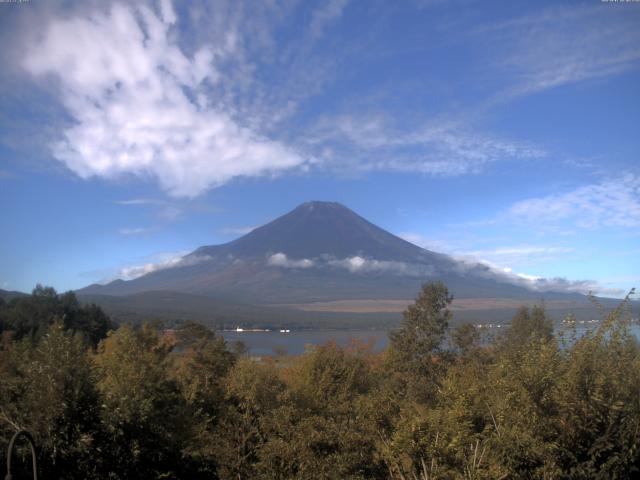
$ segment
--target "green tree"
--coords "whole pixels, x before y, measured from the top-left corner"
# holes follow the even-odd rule
[[[375,431],[365,415],[367,395],[372,387],[370,370],[371,354],[366,346],[356,345],[346,348],[340,348],[334,343],[328,343],[308,352],[287,371],[285,377],[288,388],[282,397],[281,406],[262,421],[267,440],[259,451],[259,470],[261,478],[331,479],[335,478],[350,479],[378,478],[384,470],[383,464],[375,454]]]
[[[451,313],[447,308],[453,299],[445,285],[441,282],[430,282],[424,284],[420,293],[413,304],[408,307],[403,313],[403,320],[399,330],[390,332],[390,352],[391,370],[388,374],[398,373],[402,375],[395,375],[396,381],[393,388],[403,391],[423,401],[432,401],[438,378],[442,374],[444,355],[442,348],[442,344],[446,336]]]
[[[396,351],[401,354],[418,369],[425,363],[429,364],[434,353],[438,352],[445,337],[449,322],[451,318],[451,314],[447,307],[453,299],[442,282],[430,282],[423,285],[420,293],[413,304],[408,307],[403,313],[403,321],[399,330],[390,332],[391,347]]]
[[[163,335],[150,325],[146,324],[137,329],[127,325],[121,327],[101,343],[94,358],[98,389],[102,397],[102,423],[110,439],[109,448],[104,451],[102,457],[108,467],[111,476],[115,478],[155,478],[176,476],[183,464],[181,450],[188,437],[190,423],[185,416],[186,412],[184,400],[177,383],[169,377],[170,355],[174,343],[172,338]]]
[[[52,287],[44,287],[38,284],[29,296],[17,297],[9,301],[0,311],[0,330],[12,332],[13,338],[17,340],[27,337],[35,341],[46,331],[47,327],[57,321],[61,322],[66,329],[79,332],[92,346],[96,346],[101,339],[105,338],[108,331],[114,329],[115,325],[103,311],[96,305],[81,305],[72,291],[60,295]]]
[[[257,363],[247,358],[241,358],[230,371],[226,380],[226,406],[216,430],[216,437],[210,445],[214,450],[219,467],[218,471],[221,478],[259,478],[260,472],[258,465],[260,452],[268,438],[266,422],[282,420],[277,412],[281,405],[281,397],[286,388],[273,363]],[[275,435],[284,434],[279,431]]]
[[[183,452],[198,475],[214,474],[216,470],[216,454],[219,441],[217,429],[225,408],[225,378],[235,362],[235,356],[227,350],[225,341],[204,325],[187,321],[176,330],[176,346],[180,353],[174,357],[172,375],[180,389],[189,419],[185,425],[190,431],[188,440],[183,446]],[[192,471],[191,478],[196,474]]]
[[[518,348],[529,345],[531,342],[538,341],[547,342],[553,340],[553,321],[547,316],[543,306],[534,305],[530,310],[527,306],[521,306],[511,320],[511,324],[503,336],[503,344],[508,347]]]
[[[453,345],[462,355],[466,355],[475,348],[476,348],[480,340],[480,333],[476,327],[468,322],[455,328],[451,333],[451,340]]]
[[[40,451],[40,468],[50,478],[75,478],[80,479],[98,476],[99,472],[94,458],[101,450],[103,437],[100,432],[99,409],[99,400],[85,345],[79,335],[65,330],[60,322],[48,327],[45,333],[35,345],[27,341],[14,344],[0,354],[0,430],[4,446],[15,431],[25,429],[33,435]]]
[[[577,479],[598,478],[637,478],[640,474],[640,363],[640,345],[629,329],[631,318],[631,303],[629,295],[620,306],[608,314],[594,333],[588,333],[578,340],[567,352],[563,374],[559,381],[559,387],[553,392],[558,411],[555,422],[553,441],[556,446],[556,462],[564,476]]]
[[[246,343],[240,340],[235,341],[231,342],[229,347],[230,351],[234,354],[236,358],[244,357],[249,355],[249,348]]]

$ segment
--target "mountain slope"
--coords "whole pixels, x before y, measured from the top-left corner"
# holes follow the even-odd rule
[[[1,289],[0,290],[0,299],[1,299],[7,302],[13,299],[13,298],[17,298],[27,296],[28,294],[22,292],[14,291],[9,291]]]
[[[412,261],[419,257],[432,253],[395,236],[369,222],[341,204],[333,202],[306,202],[290,212],[236,240],[227,244],[218,246],[206,246],[198,249],[191,255],[215,255],[221,253],[230,253],[238,257],[250,257],[263,256],[270,253],[283,252],[288,256],[294,258],[311,258],[326,254],[341,258],[357,255],[363,255],[381,260]]]
[[[515,284],[507,277],[499,275],[484,265],[461,263],[448,256],[418,247],[376,226],[342,205],[332,202],[309,202],[229,243],[202,247],[187,255],[175,266],[153,272],[130,281],[117,280],[106,285],[93,285],[79,291],[79,294],[128,295],[151,291],[173,291],[244,303],[259,304],[299,303],[348,299],[411,299],[424,281],[439,280],[445,282],[456,298],[498,298],[539,299],[542,294]],[[545,298],[585,298],[581,295],[547,292]]]

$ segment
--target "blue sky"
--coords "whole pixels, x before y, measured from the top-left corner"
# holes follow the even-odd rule
[[[199,246],[227,242],[309,200],[336,200],[390,231],[430,249],[482,262],[527,278],[555,279],[558,288],[620,296],[640,280],[640,2],[401,1],[278,1],[110,2],[33,2],[0,4],[0,39],[5,47],[0,54],[0,197],[3,229],[0,238],[0,288],[28,291],[39,281],[63,291],[118,277],[130,278],[171,262]]]

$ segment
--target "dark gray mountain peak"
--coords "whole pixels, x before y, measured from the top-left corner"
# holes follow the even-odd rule
[[[316,200],[314,201],[309,201],[301,204],[296,208],[304,208],[309,210],[313,210],[315,208],[339,208],[351,211],[346,207],[338,202],[326,201],[320,201]]]
[[[301,204],[292,211],[292,213],[298,211],[298,213],[315,214],[345,214],[358,215],[347,207],[337,202],[325,201],[315,201],[309,201]]]
[[[282,253],[292,258],[314,258],[328,255],[337,258],[344,258],[357,255],[381,260],[414,261],[419,256],[426,254],[425,250],[395,236],[367,221],[348,208],[336,202],[311,201],[300,205],[288,213],[227,244],[201,247],[195,251],[193,255],[217,256],[230,253],[236,257],[245,258],[263,257],[276,253]]]

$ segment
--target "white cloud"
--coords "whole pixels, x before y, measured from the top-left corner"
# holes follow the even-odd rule
[[[367,261],[363,258],[358,256],[354,256],[344,260],[348,269],[353,272],[353,271],[357,271],[361,270],[367,265]],[[368,262],[371,264],[371,261]]]
[[[171,0],[161,0],[160,3],[161,14],[164,22],[168,24],[172,24],[177,21],[177,17],[172,4]]]
[[[132,198],[134,199],[120,200],[113,202],[120,205],[163,205],[167,202],[158,199],[142,198]]]
[[[309,259],[300,259],[298,260],[290,259],[283,253],[280,252],[275,254],[271,255],[267,258],[267,264],[271,266],[287,268],[309,268],[314,266],[314,261]]]
[[[624,293],[619,288],[609,288],[591,280],[571,280],[564,278],[548,278],[515,271],[509,267],[501,266],[486,260],[481,260],[471,255],[454,255],[459,274],[471,275],[516,285],[538,292],[545,292],[549,291],[558,292],[588,294],[586,293],[617,295]],[[267,264],[271,266],[296,269],[317,268],[336,268],[348,270],[351,274],[387,274],[405,276],[428,277],[436,275],[435,270],[428,265],[365,258],[358,255],[341,259],[331,258],[303,259],[292,259],[280,252],[268,257]]]
[[[431,149],[432,153],[426,154],[424,159],[420,159],[406,164],[406,169],[441,175],[456,175],[468,173],[478,173],[486,164],[498,161],[532,159],[544,157],[546,153],[542,149],[522,143],[494,138],[490,136],[467,131],[454,124],[429,127],[413,133],[401,140],[404,145],[421,145]],[[398,169],[403,169],[401,164]]]
[[[546,292],[546,291],[570,293],[610,295],[619,295],[625,292],[622,289],[605,287],[598,282],[593,280],[570,280],[562,277],[548,278],[537,277],[519,273],[510,274],[515,277],[516,283],[520,283],[529,288],[535,291]]]
[[[454,257],[457,261],[460,273],[469,273],[474,275],[520,286],[536,292],[552,292],[611,295],[620,295],[623,291],[617,288],[608,288],[593,280],[571,280],[559,277],[548,278],[515,271],[509,267],[504,267],[485,260],[481,260],[469,255],[458,255]]]
[[[640,176],[632,173],[626,173],[619,178],[605,180],[600,183],[582,186],[569,192],[550,195],[540,198],[532,198],[515,203],[507,212],[508,217],[514,219],[524,219],[530,222],[561,222],[565,225],[570,222],[577,227],[589,229],[603,227],[619,227],[634,228],[640,226]]]
[[[591,79],[612,76],[640,66],[640,31],[637,27],[638,17],[628,10],[600,3],[599,5],[572,5],[552,7],[542,11],[478,30],[482,34],[493,32],[494,48],[506,48],[498,64],[514,83],[505,93],[507,97],[532,93],[559,86]]]
[[[596,281],[592,280],[570,280],[562,277],[546,278],[532,276],[516,273],[516,276],[524,281],[524,284],[533,290],[543,292],[548,291],[570,293],[619,296],[625,293],[624,289],[607,287]]]
[[[447,121],[426,124],[409,131],[399,130],[381,115],[343,115],[333,118],[323,118],[314,128],[306,141],[312,146],[324,147],[328,141],[338,145],[340,154],[337,160],[342,168],[344,164],[343,158],[346,151],[360,159],[356,167],[362,170],[373,170],[411,172],[418,172],[435,176],[455,176],[481,173],[488,164],[501,161],[528,160],[543,158],[547,154],[542,148],[522,142],[512,141],[473,131],[459,122]]]
[[[133,199],[120,200],[113,202],[119,205],[130,206],[157,207],[155,210],[155,216],[159,219],[166,222],[173,222],[183,215],[186,207],[177,205],[165,200],[149,198],[131,198]],[[147,231],[151,231],[153,229],[146,229]]]
[[[129,174],[156,179],[169,194],[179,197],[192,197],[237,177],[271,175],[302,165],[304,160],[298,153],[280,142],[272,140],[243,125],[226,110],[223,101],[209,96],[221,73],[216,65],[235,53],[235,43],[230,39],[202,48],[189,57],[178,46],[172,25],[177,19],[169,2],[162,2],[161,17],[145,5],[128,6],[114,4],[108,13],[95,13],[88,16],[52,19],[44,29],[38,41],[26,48],[23,68],[36,77],[56,79],[60,87],[62,103],[73,120],[73,125],[64,130],[63,138],[51,145],[53,155],[82,178],[96,177],[113,178]]]
[[[153,230],[149,228],[138,227],[134,227],[136,228],[122,228],[118,231],[121,235],[130,236],[139,235],[151,232]]]
[[[359,256],[354,256],[341,259],[327,256],[311,259],[290,259],[286,254],[279,252],[268,257],[267,262],[268,265],[288,268],[336,268],[345,269],[352,273],[385,273],[414,276],[429,275],[433,273],[433,269],[426,265],[416,265],[395,261],[378,260]]]
[[[151,261],[140,264],[132,265],[121,268],[115,277],[125,280],[131,280],[156,271],[199,264],[210,259],[210,256],[205,256],[187,255],[187,252],[171,252],[154,255]]]
[[[342,15],[343,11],[350,0],[329,0],[322,3],[322,6],[318,8],[313,12],[309,28],[311,35],[315,38],[322,36],[324,30],[330,22],[338,18]]]
[[[427,275],[433,271],[425,265],[412,265],[404,262],[379,260],[357,256],[353,256],[342,259],[331,259],[326,263],[333,267],[337,267],[346,269],[353,273],[388,273],[402,275],[408,275],[412,276]]]
[[[345,269],[354,274],[385,273],[398,275],[419,276],[427,276],[433,274],[433,269],[427,265],[416,265],[403,262],[371,259],[358,256],[354,256],[340,259],[326,256],[318,258],[308,259],[291,259],[285,254],[280,252],[267,257],[267,265],[288,268],[334,268]]]
[[[597,282],[590,280],[569,280],[565,278],[530,278],[522,277],[528,282],[534,290],[541,291],[548,291],[586,294],[590,293],[611,294],[613,293],[618,294],[623,292],[619,289],[611,289],[600,286]]]
[[[446,253],[458,262],[459,271],[464,274],[471,273],[524,287],[536,291],[550,291],[586,294],[590,292],[605,295],[619,295],[624,292],[620,289],[607,287],[607,282],[598,282],[591,280],[571,280],[564,278],[547,278],[514,270],[514,268],[531,267],[560,258],[575,252],[574,248],[561,246],[527,245],[519,245],[471,251],[466,251],[458,246],[454,247],[452,242],[429,239],[420,234],[411,232],[406,232],[398,235],[402,238],[415,244],[439,253]]]
[[[182,209],[176,206],[172,205],[167,205],[160,209],[157,213],[157,215],[160,219],[168,221],[173,221],[180,217],[183,213]]]
[[[459,273],[472,275],[517,285],[533,291],[542,292],[551,291],[556,292],[609,295],[618,296],[625,293],[622,289],[609,287],[593,280],[571,280],[564,278],[547,278],[515,271],[509,267],[505,267],[486,260],[481,260],[471,255],[453,255]],[[436,272],[428,265],[409,264],[404,262],[380,260],[355,256],[339,259],[328,257],[309,259],[292,259],[282,252],[267,256],[267,265],[275,267],[291,269],[326,268],[336,268],[345,269],[354,274],[386,274],[425,277],[433,276]],[[156,254],[146,262],[122,267],[116,274],[100,283],[106,283],[116,278],[131,280],[153,272],[167,269],[195,265],[210,260],[210,256],[188,255],[186,251]],[[609,283],[620,278],[609,279]],[[240,262],[238,258],[233,262]]]
[[[517,245],[518,246],[503,247],[465,252],[466,255],[481,259],[481,261],[489,262],[501,265],[506,268],[507,266],[511,267],[523,265],[536,265],[558,259],[574,252],[574,248],[559,246],[549,246]]]

